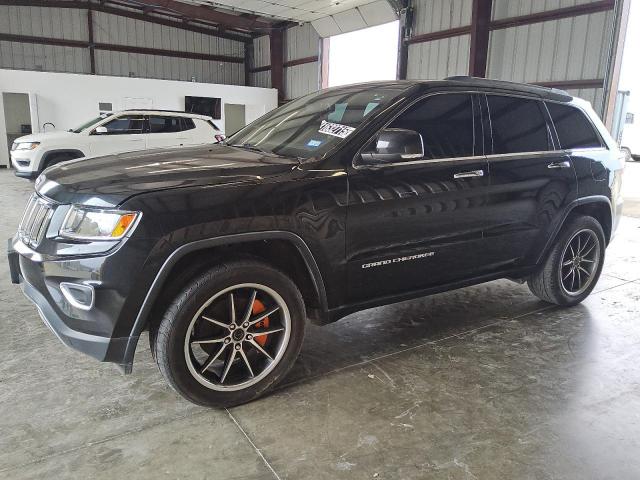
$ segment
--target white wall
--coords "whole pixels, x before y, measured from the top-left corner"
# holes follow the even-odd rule
[[[242,104],[246,105],[246,122],[249,123],[277,106],[277,91],[273,89],[239,86],[149,79],[58,73],[9,70],[0,69],[0,92],[21,93],[32,93],[37,95],[39,125],[32,125],[33,132],[42,131],[42,125],[47,122],[53,122],[58,130],[66,130],[73,128],[99,114],[98,102],[111,102],[114,110],[124,109],[125,98],[146,98],[151,100],[153,107],[159,109],[184,110],[184,96],[207,96],[223,98],[222,119],[215,121],[224,128],[224,103]],[[3,102],[0,94],[0,165],[8,165],[8,160]]]

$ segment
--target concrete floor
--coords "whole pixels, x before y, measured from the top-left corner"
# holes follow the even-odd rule
[[[228,411],[202,409],[181,399],[166,386],[151,359],[146,338],[141,340],[133,375],[123,376],[111,365],[97,363],[63,347],[41,322],[33,307],[9,281],[6,261],[0,261],[0,393],[0,479],[46,478],[335,479],[640,479],[640,219],[625,217],[607,256],[605,271],[594,293],[582,305],[569,309],[554,308],[535,299],[523,285],[500,281],[422,299],[365,311],[323,328],[309,328],[302,354],[286,385],[264,399]],[[5,208],[0,220],[0,239],[12,235],[32,185],[0,169],[0,202]],[[640,163],[628,166],[634,176],[640,173]]]

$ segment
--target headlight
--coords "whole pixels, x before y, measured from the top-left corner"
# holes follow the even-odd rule
[[[115,240],[120,239],[126,235],[136,225],[137,221],[141,216],[141,212],[129,212],[113,210],[105,210],[87,209],[80,207],[72,206],[65,218],[59,232],[61,236],[74,239],[89,240]]]
[[[13,150],[32,150],[39,146],[41,142],[15,142],[13,145]]]

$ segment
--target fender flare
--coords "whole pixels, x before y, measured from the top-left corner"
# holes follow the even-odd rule
[[[545,245],[538,257],[535,264],[538,264],[544,260],[565,223],[567,219],[574,209],[582,205],[598,203],[602,204],[606,204],[609,210],[611,221],[613,227],[613,215],[614,215],[611,202],[609,198],[603,195],[594,195],[576,199],[569,204],[565,209],[563,215],[554,228]]]
[[[321,308],[324,312],[328,311],[326,291],[320,270],[311,251],[303,239],[294,233],[286,231],[264,231],[235,234],[190,242],[181,246],[171,253],[159,270],[139,310],[131,330],[122,365],[126,373],[130,373],[139,336],[144,329],[156,300],[164,285],[173,267],[186,255],[196,251],[218,246],[244,243],[262,240],[285,240],[291,242],[301,254],[311,276],[314,288],[319,299]]]

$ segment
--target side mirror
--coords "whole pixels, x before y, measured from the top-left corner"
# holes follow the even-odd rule
[[[94,130],[94,134],[99,135],[108,133],[108,131],[107,127],[103,126],[99,126]]]
[[[389,128],[381,131],[375,141],[375,148],[367,150],[360,154],[364,164],[370,165],[385,164],[414,159],[421,159],[424,155],[424,149],[422,137],[418,132],[412,130],[395,128]]]

